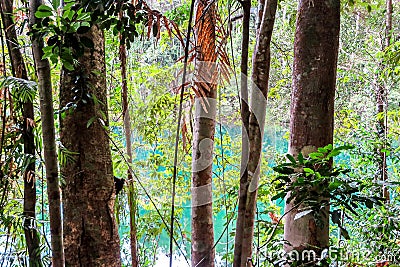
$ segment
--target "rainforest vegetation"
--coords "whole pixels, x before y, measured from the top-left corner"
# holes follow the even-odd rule
[[[4,0],[0,1],[0,266],[60,267],[129,266],[255,267],[264,266],[400,266],[400,1],[394,0]]]

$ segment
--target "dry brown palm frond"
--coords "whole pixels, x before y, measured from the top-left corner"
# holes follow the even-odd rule
[[[181,43],[183,46],[183,39],[182,34],[177,24],[173,21],[164,16],[160,11],[150,8],[145,1],[136,2],[138,1],[134,1],[131,3],[135,3],[135,13],[141,10],[145,12],[147,16],[147,22],[145,26],[147,33],[142,32],[142,36],[145,34],[148,40],[150,38],[152,33],[157,42],[161,37],[161,30],[163,25],[171,39],[173,34]]]
[[[206,8],[203,10],[204,14],[200,11],[200,14],[196,14],[196,22],[194,26],[195,30],[201,28],[201,32],[197,32],[197,40],[205,39],[214,40],[216,42],[201,46],[192,42],[189,50],[187,62],[192,64],[188,65],[195,68],[194,71],[187,71],[188,77],[191,76],[189,80],[193,84],[188,88],[193,90],[194,95],[199,98],[203,98],[212,90],[216,90],[216,86],[223,85],[230,82],[231,76],[233,72],[230,58],[228,54],[228,40],[229,36],[227,24],[229,20],[222,20],[221,18],[215,10],[215,7],[210,7],[206,4]],[[172,89],[173,92],[177,93],[181,87],[181,85],[177,86],[175,85]],[[179,27],[172,21],[171,24],[174,29]],[[185,58],[185,54],[176,61],[183,61]],[[178,77],[183,71],[182,69],[178,74]],[[190,83],[185,83],[186,88]],[[209,29],[214,28],[211,32]],[[202,103],[203,107],[207,106]],[[202,37],[198,38],[200,34]]]

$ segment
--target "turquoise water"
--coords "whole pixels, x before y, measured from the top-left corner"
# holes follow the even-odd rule
[[[237,221],[231,220],[227,227],[228,219],[232,218],[230,213],[226,218],[226,213],[223,209],[214,216],[214,225],[215,241],[220,240],[216,246],[216,251],[217,257],[223,266],[224,260],[221,258],[228,252],[232,255],[234,238],[233,233]],[[264,153],[271,149],[280,154],[285,154],[287,151],[287,140],[282,137],[286,132],[276,130],[275,128],[267,128],[264,135],[264,142],[263,149]],[[231,141],[241,140],[241,128],[236,126],[234,127],[221,127],[222,132],[218,126],[216,130],[215,138],[219,138],[221,134],[226,138],[228,134]],[[179,222],[181,231],[182,230],[190,235],[190,223],[191,213],[190,202],[183,209],[183,213]],[[169,249],[169,236],[167,232],[163,230],[158,243],[160,250],[157,256],[162,263],[165,258],[165,254]],[[162,155],[162,152],[154,149],[150,150],[139,148],[135,150],[136,157],[135,162],[148,160],[149,156],[154,153]],[[235,152],[231,149],[234,145],[224,143],[224,155],[226,158],[234,156]],[[214,175],[218,176],[222,175],[222,166],[214,163],[213,168]],[[180,244],[181,248],[185,251],[186,255],[190,255],[190,244],[187,240],[182,244]],[[120,234],[129,232],[129,226],[123,223],[120,227]],[[260,214],[258,219],[267,220],[271,220],[267,214]],[[139,216],[142,216],[149,212],[139,207]],[[236,167],[235,166],[227,166],[223,169],[226,173]],[[163,172],[167,167],[159,165],[157,171]],[[259,204],[259,210],[266,210],[265,205]],[[221,152],[221,145],[216,145],[215,150]],[[183,178],[190,182],[190,173]],[[275,165],[275,161],[269,160],[268,165]],[[142,142],[141,138],[135,138],[136,142]],[[283,207],[284,203],[278,201],[278,205]],[[175,233],[179,232],[179,229],[174,229]],[[238,162],[236,168],[241,167]],[[174,251],[178,251],[175,245]],[[114,132],[120,132],[118,130]],[[232,212],[236,213],[236,210]]]

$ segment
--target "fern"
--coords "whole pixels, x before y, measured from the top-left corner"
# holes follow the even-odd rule
[[[36,95],[37,90],[37,86],[36,82],[10,76],[1,79],[0,80],[0,87],[9,87],[12,89],[12,93],[13,97],[17,99],[20,102],[25,103],[29,102],[33,102],[34,99]]]

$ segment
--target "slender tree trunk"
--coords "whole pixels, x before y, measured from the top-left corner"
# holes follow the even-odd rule
[[[35,150],[35,146],[33,130],[34,124],[34,110],[33,103],[28,100],[22,104],[23,128],[24,151],[25,155],[31,157],[30,162],[27,167],[24,174],[24,209],[23,213],[24,217],[24,230],[29,256],[30,266],[42,266],[40,254],[40,245],[39,234],[36,227],[36,215],[35,211],[36,205]],[[18,78],[28,80],[28,77],[24,60],[20,51],[19,48],[17,36],[13,19],[13,1],[1,0],[1,17],[5,31],[6,41],[10,57],[13,75]]]
[[[213,216],[212,209],[212,168],[215,126],[216,104],[215,98],[217,94],[216,85],[216,45],[215,26],[216,22],[215,9],[215,4],[211,3],[208,10],[204,13],[205,9],[210,3],[206,0],[197,0],[196,5],[196,26],[195,30],[196,42],[196,76],[195,89],[205,97],[196,97],[195,103],[196,107],[193,147],[192,164],[192,217],[191,221],[192,233],[192,266],[205,267],[213,267],[215,255],[214,244]]]
[[[383,113],[387,112],[387,103],[388,91],[382,78],[380,80],[378,77],[377,82],[376,92],[377,108],[377,112],[385,115],[378,117],[377,123],[378,133],[379,137],[383,143],[379,150],[379,155],[380,159],[379,164],[380,180],[384,182],[388,179],[387,168],[387,163],[386,152],[381,151],[386,148],[388,126],[387,123],[387,115]],[[393,5],[392,0],[386,0],[386,13],[385,34],[385,38],[382,50],[385,50],[390,44],[392,33],[392,23]],[[390,199],[390,194],[386,186],[384,184],[383,189],[383,196],[388,202]],[[383,72],[384,67],[382,62],[379,67],[380,72]]]
[[[50,65],[48,60],[43,58],[43,39],[37,36],[32,36],[32,47],[35,63],[38,80],[40,99],[40,108],[42,124],[43,145],[46,174],[48,199],[49,203],[50,226],[52,254],[52,263],[54,267],[64,267],[64,261],[63,233],[61,211],[61,196],[59,184],[59,177],[55,136],[54,114]],[[42,4],[42,0],[30,0],[30,25],[40,22],[34,15],[38,7]]]
[[[76,105],[60,117],[61,132],[60,136],[65,153],[73,153],[73,159],[69,159],[66,163],[61,166],[61,172],[65,180],[65,185],[63,189],[64,211],[64,234],[65,260],[67,266],[106,266],[110,267],[121,266],[119,240],[114,211],[115,195],[111,154],[107,130],[108,122],[107,94],[106,90],[104,36],[98,26],[94,25],[84,36],[92,40],[94,44],[94,49],[85,49],[84,55],[77,59],[79,63],[74,71],[62,70],[60,99],[60,106],[65,107],[71,102]]]
[[[139,263],[138,261],[137,248],[137,232],[136,217],[137,205],[136,190],[131,171],[132,157],[131,125],[128,96],[127,77],[126,65],[127,63],[127,53],[125,44],[120,44],[119,53],[121,64],[122,88],[122,109],[124,130],[125,134],[126,148],[126,152],[128,156],[129,165],[128,170],[128,204],[130,212],[130,233],[131,249],[132,267],[137,267]]]
[[[241,147],[242,151],[241,156],[240,181],[239,193],[238,214],[236,222],[234,253],[234,266],[240,266],[242,249],[243,231],[246,197],[246,184],[248,173],[247,165],[249,157],[249,142],[248,138],[250,113],[248,97],[248,65],[249,43],[250,12],[251,8],[251,0],[245,0],[241,2],[243,13],[241,54],[241,68],[240,101],[242,125],[242,143]]]
[[[253,239],[259,177],[260,178],[261,158],[267,99],[270,64],[270,45],[277,6],[277,0],[267,0],[262,13],[261,21],[253,57],[251,101],[250,106],[251,110],[249,122],[249,158],[247,166],[248,173],[245,183],[245,211],[243,217],[241,248],[241,258],[240,265],[235,265],[243,267],[249,266],[248,263],[252,258],[252,251]]]
[[[392,34],[393,26],[392,27],[393,15],[393,4],[392,0],[386,0],[386,17],[385,38],[385,43],[386,47],[390,46]]]
[[[290,123],[290,139],[289,152],[293,155],[297,155],[300,151],[305,156],[319,148],[333,143],[334,102],[340,22],[340,0],[332,0],[330,1],[299,1],[294,48],[293,86],[291,100]],[[310,249],[315,251],[318,257],[321,250],[329,246],[329,206],[322,210],[320,216],[324,221],[323,227],[317,226],[314,218],[311,214],[294,221],[295,215],[299,212],[299,208],[293,208],[292,203],[287,203],[285,208],[288,214],[285,218],[284,237],[290,244],[284,247],[287,252],[294,250],[301,252],[305,249]]]

